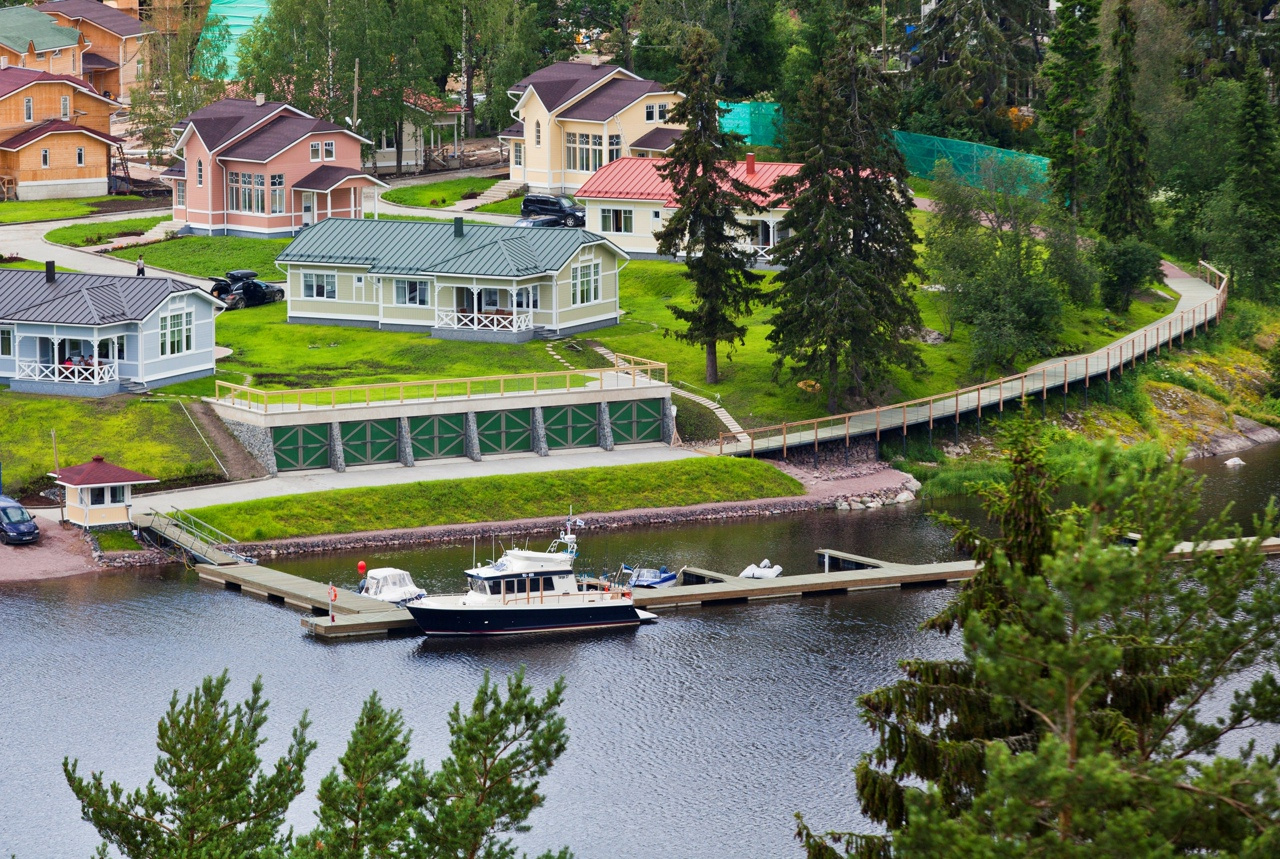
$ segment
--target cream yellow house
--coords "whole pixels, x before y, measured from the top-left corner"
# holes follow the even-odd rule
[[[670,110],[682,95],[617,66],[576,62],[557,62],[524,78],[508,91],[516,103],[511,112],[517,122],[499,136],[509,144],[510,179],[526,183],[532,193],[574,193],[592,174],[606,164],[626,157],[659,154],[666,150],[683,128],[668,121]]]
[[[619,318],[618,274],[630,257],[604,237],[583,229],[544,229],[477,224],[395,221],[331,218],[301,232],[276,260],[288,273],[287,297],[289,322],[346,325],[405,331],[428,331],[435,337],[493,342],[523,342],[542,334],[567,334],[615,324]]]
[[[132,486],[140,484],[159,483],[155,478],[108,463],[102,456],[95,455],[89,463],[64,468],[49,474],[65,491],[65,521],[87,528],[126,524],[130,524],[130,509],[132,505]]]

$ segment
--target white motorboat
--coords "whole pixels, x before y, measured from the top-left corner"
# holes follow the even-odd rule
[[[677,573],[670,571],[665,565],[658,569],[648,568],[634,568],[627,564],[623,564],[620,571],[620,576],[625,578],[626,583],[634,588],[651,588],[670,587],[675,585],[677,580]]]
[[[386,567],[368,571],[357,592],[361,595],[386,602],[399,604],[426,596],[425,592],[413,582],[410,573],[401,569]]]
[[[405,605],[426,635],[452,636],[491,635],[632,625],[656,620],[656,615],[635,608],[629,586],[594,578],[579,580],[572,570],[578,547],[571,526],[582,523],[569,519],[564,530],[545,552],[508,548],[496,562],[466,570],[468,592],[458,595],[421,598]]]
[[[781,575],[783,568],[772,564],[769,559],[765,558],[759,565],[752,564],[745,568],[739,577],[743,578],[762,579],[768,579],[775,578]]]

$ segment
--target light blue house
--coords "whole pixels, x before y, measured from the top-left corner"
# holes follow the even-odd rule
[[[215,317],[226,305],[199,287],[167,277],[139,277],[55,272],[51,262],[44,271],[0,270],[0,382],[19,392],[103,397],[123,391],[136,391],[213,374]]]

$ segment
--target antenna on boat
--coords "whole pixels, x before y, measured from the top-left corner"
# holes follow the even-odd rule
[[[477,535],[473,533],[473,557],[472,566],[473,570],[477,566],[476,557]]]

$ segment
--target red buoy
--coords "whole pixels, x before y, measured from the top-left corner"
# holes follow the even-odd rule
[[[366,563],[363,561],[358,561],[357,568],[358,572],[362,575],[366,572]]]

